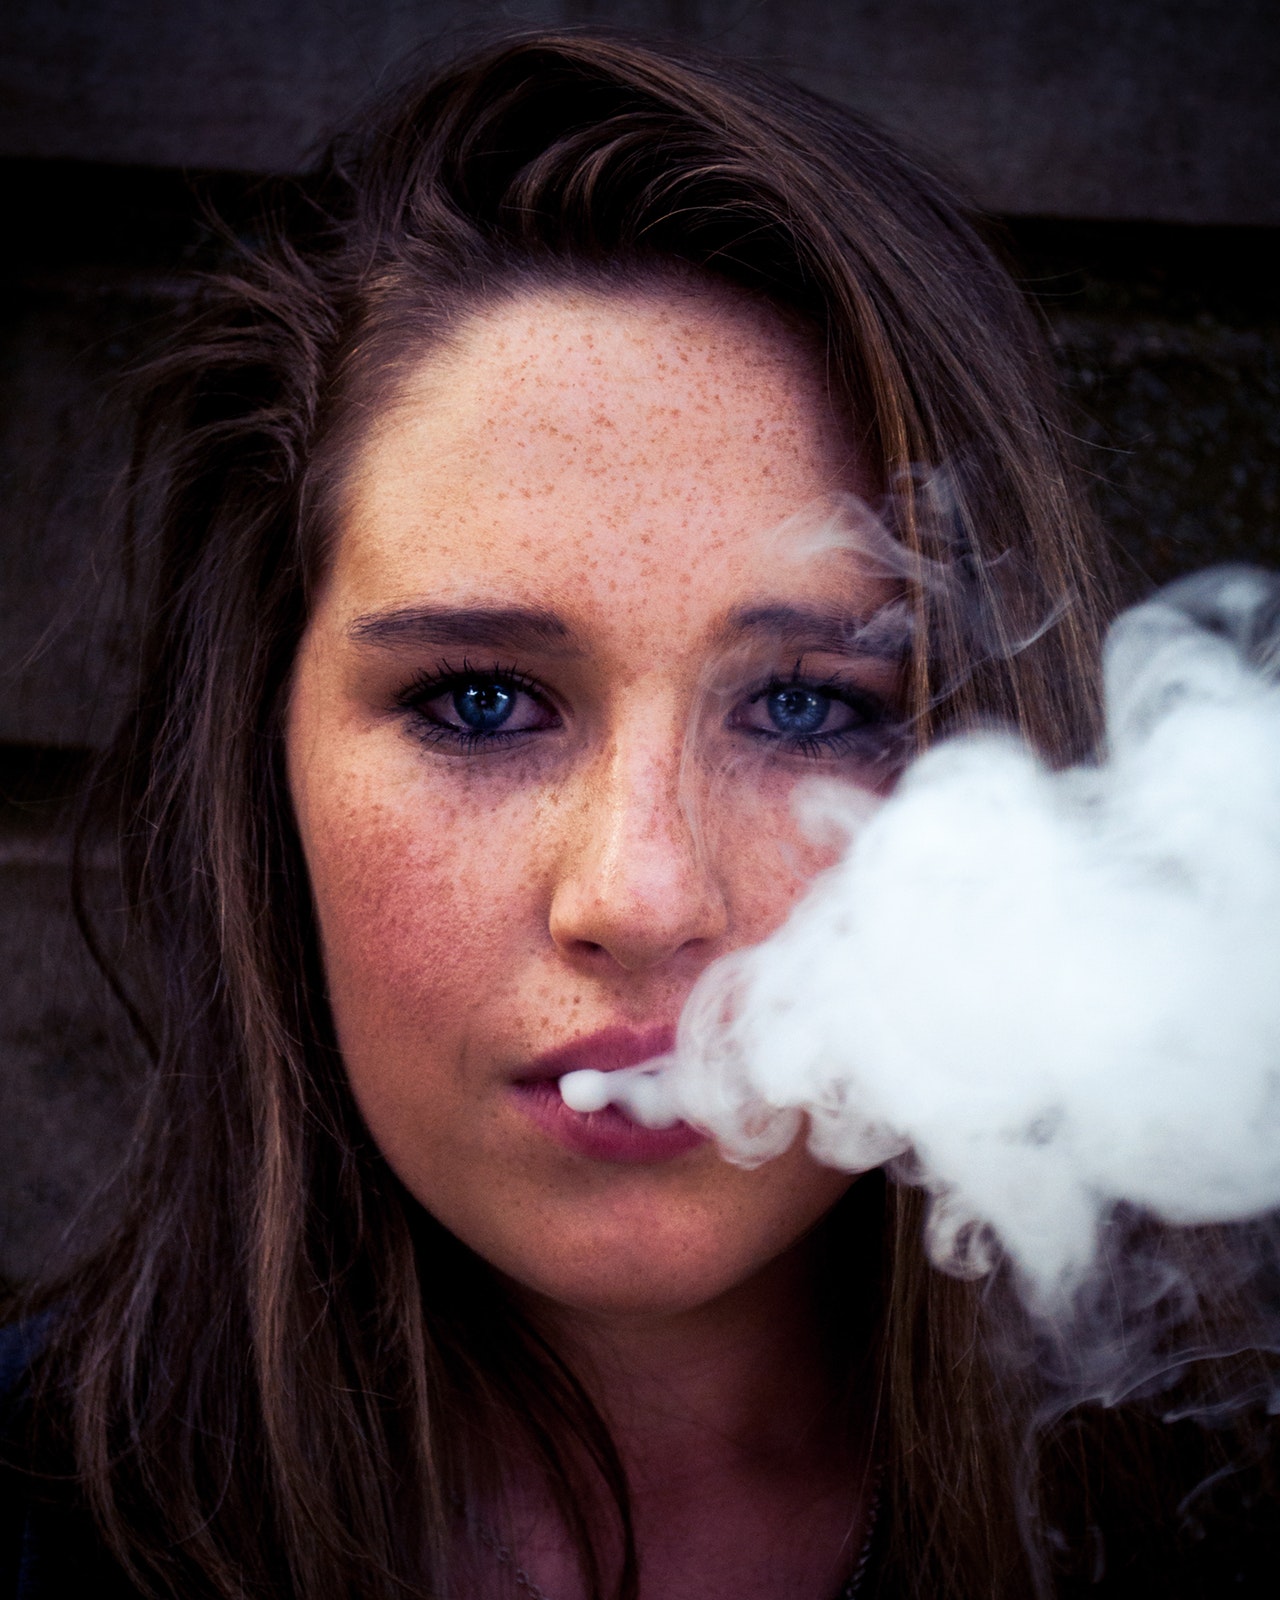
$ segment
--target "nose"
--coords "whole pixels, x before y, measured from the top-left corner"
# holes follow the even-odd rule
[[[665,742],[619,736],[582,780],[580,802],[565,820],[565,846],[550,906],[550,933],[559,950],[575,959],[596,959],[603,953],[628,973],[654,969],[685,951],[708,952],[728,929],[728,910],[722,886],[682,780],[681,739],[673,737]]]

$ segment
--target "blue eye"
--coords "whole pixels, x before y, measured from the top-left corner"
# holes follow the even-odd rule
[[[792,736],[812,736],[822,729],[832,708],[832,699],[830,695],[815,689],[797,685],[775,687],[765,698],[767,713],[779,732]]]
[[[455,689],[451,697],[452,706],[457,716],[467,729],[476,733],[494,732],[510,719],[516,704],[516,694],[501,683],[490,681],[473,681]]]
[[[809,757],[854,758],[879,764],[890,759],[899,742],[900,729],[887,701],[878,693],[861,685],[837,680],[806,681],[797,676],[762,685],[730,718],[730,725],[754,737],[770,742],[779,752]]]
[[[460,751],[475,752],[485,748],[496,749],[522,737],[558,727],[561,721],[539,685],[516,672],[497,667],[490,670],[472,669],[464,664],[461,670],[441,669],[415,680],[397,698],[397,702],[410,717],[413,731],[432,744],[452,745]]]

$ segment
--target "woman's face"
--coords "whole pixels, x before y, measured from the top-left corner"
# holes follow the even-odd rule
[[[555,1078],[573,1066],[622,1066],[668,1049],[683,1000],[708,962],[773,930],[826,856],[794,822],[794,787],[813,774],[872,784],[897,686],[892,662],[856,653],[852,627],[887,597],[849,553],[797,554],[782,523],[860,485],[830,418],[811,355],[767,312],[707,290],[606,295],[568,289],[533,293],[474,317],[446,353],[425,358],[366,436],[345,485],[334,557],[297,659],[288,724],[289,780],[312,882],[336,1030],[355,1097],[376,1143],[410,1192],[463,1241],[524,1286],[575,1309],[648,1313],[693,1308],[742,1283],[797,1242],[849,1183],[799,1147],[752,1172],[730,1165],[688,1128],[649,1134],[611,1110],[590,1118],[562,1107]]]

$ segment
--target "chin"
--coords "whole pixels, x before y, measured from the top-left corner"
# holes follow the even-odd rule
[[[723,1227],[692,1230],[672,1218],[668,1226],[591,1231],[562,1237],[552,1249],[544,1236],[537,1251],[480,1251],[502,1272],[543,1301],[573,1312],[608,1318],[638,1318],[678,1316],[698,1310],[751,1283],[797,1243],[798,1239],[754,1236],[732,1241]]]
[[[684,1314],[758,1281],[772,1265],[788,1257],[850,1186],[850,1176],[820,1167],[798,1147],[750,1172],[726,1164],[709,1152],[697,1152],[679,1162],[653,1168],[575,1162],[525,1181],[459,1182],[410,1187],[424,1207],[461,1242],[509,1280],[546,1303],[590,1315],[638,1317]]]
[[[759,1268],[743,1273],[731,1269],[695,1272],[673,1269],[673,1262],[628,1260],[609,1264],[604,1270],[551,1276],[544,1273],[519,1277],[520,1287],[532,1292],[542,1301],[569,1312],[609,1319],[640,1319],[678,1317],[707,1307],[755,1276]]]

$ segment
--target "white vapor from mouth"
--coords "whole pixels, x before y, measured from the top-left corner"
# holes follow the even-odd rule
[[[1105,651],[1106,751],[1097,763],[1052,772],[1012,734],[974,732],[942,742],[913,763],[889,799],[870,814],[865,793],[833,783],[807,791],[806,822],[847,836],[845,856],[818,879],[774,936],[718,961],[702,975],[684,1011],[674,1056],[620,1072],[568,1074],[560,1083],[567,1104],[588,1111],[614,1101],[651,1126],[683,1118],[711,1132],[728,1159],[751,1166],[783,1152],[804,1128],[818,1160],[853,1173],[881,1165],[932,1194],[927,1249],[943,1271],[976,1276],[1007,1259],[1031,1310],[1052,1317],[1086,1288],[1114,1218],[1133,1213],[1176,1228],[1249,1222],[1280,1210],[1280,577],[1232,566],[1180,581],[1114,623]]]

